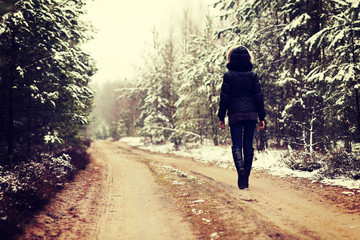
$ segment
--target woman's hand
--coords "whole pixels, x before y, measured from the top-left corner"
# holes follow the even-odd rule
[[[219,125],[221,129],[225,130],[226,126],[225,128],[225,122],[223,121],[219,121]]]
[[[259,126],[259,130],[264,130],[265,128],[265,121],[261,121]]]

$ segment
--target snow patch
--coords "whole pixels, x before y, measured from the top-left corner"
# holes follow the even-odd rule
[[[173,180],[172,183],[174,185],[184,185],[185,183],[177,180]]]
[[[193,210],[191,210],[194,214],[199,215],[203,213],[203,210],[191,209]]]
[[[129,138],[122,138],[120,141],[142,149],[160,153],[169,153],[191,158],[202,163],[214,165],[222,168],[235,169],[233,163],[231,149],[229,146],[214,146],[210,143],[202,145],[191,143],[193,144],[181,145],[177,150],[172,143],[158,145],[154,145],[141,138],[127,137]],[[283,156],[287,150],[267,150],[263,152],[255,152],[253,167],[255,169],[259,169],[266,170],[273,175],[281,177],[288,177],[286,176],[310,179],[314,182],[319,181],[319,169],[312,172],[293,170],[286,165]],[[320,182],[327,185],[339,186],[351,189],[360,189],[360,180],[355,180],[345,177],[341,177],[334,179],[322,178]],[[176,173],[182,175],[185,177],[196,178],[183,172]],[[171,171],[179,171],[169,166],[165,166],[168,168],[172,168]]]
[[[342,192],[342,194],[350,196],[354,196],[356,194],[353,192],[347,191],[343,191],[345,192]]]
[[[204,222],[209,223],[211,222],[211,220],[204,218],[202,218],[202,221],[206,221]]]
[[[210,237],[212,239],[218,239],[220,237],[218,233],[216,232],[215,232],[211,234]]]

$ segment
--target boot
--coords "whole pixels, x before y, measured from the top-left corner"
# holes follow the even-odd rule
[[[249,187],[249,178],[252,167],[253,160],[254,154],[254,150],[253,148],[248,152],[244,153],[244,165],[245,175],[245,179],[244,183],[246,189],[247,188]]]
[[[238,175],[238,185],[239,189],[244,189],[246,185],[245,184],[245,174],[244,161],[242,156],[242,152],[240,148],[232,147],[232,151],[234,162]]]

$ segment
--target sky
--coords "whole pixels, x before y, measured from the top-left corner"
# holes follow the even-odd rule
[[[91,54],[97,63],[98,71],[93,77],[93,81],[98,83],[129,78],[134,74],[133,65],[140,63],[141,52],[145,49],[146,43],[150,43],[152,39],[152,31],[155,27],[159,34],[165,34],[169,29],[172,23],[179,21],[183,9],[187,6],[197,9],[204,0],[139,0],[135,1],[127,0],[88,0],[86,8],[88,14],[84,16],[85,20],[90,21],[97,31],[93,39],[83,45],[83,49]]]

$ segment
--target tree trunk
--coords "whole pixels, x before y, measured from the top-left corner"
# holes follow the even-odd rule
[[[356,103],[355,101],[356,106],[357,116],[357,122],[356,120],[357,126],[357,132],[355,140],[356,142],[360,142],[360,111],[359,94],[358,89],[355,89],[356,99]]]
[[[14,89],[13,89],[15,82],[16,71],[15,60],[16,62],[15,55],[15,33],[13,33],[12,40],[11,60],[10,67],[10,74],[8,90],[9,91],[8,108],[8,132],[7,141],[8,145],[7,158],[8,162],[12,161],[14,150],[14,111],[13,107]]]
[[[216,92],[216,89],[214,83],[212,83],[209,95],[209,99],[210,109],[211,119],[212,131],[212,135],[214,146],[218,146],[219,142],[218,141],[218,129],[216,112],[216,108],[213,103],[212,97],[215,96]]]
[[[314,135],[315,131],[314,128],[314,124],[316,120],[315,114],[315,110],[313,109],[312,111],[310,123],[309,138],[309,151],[311,155],[313,153],[314,141]]]

